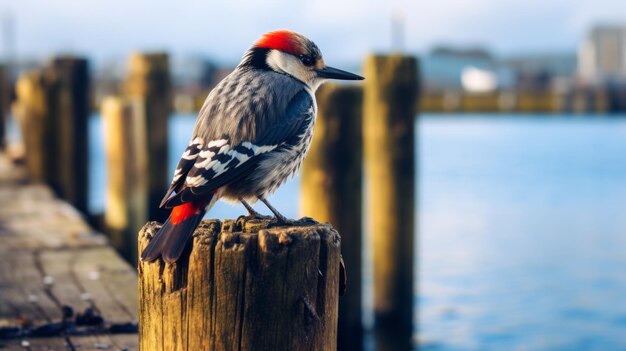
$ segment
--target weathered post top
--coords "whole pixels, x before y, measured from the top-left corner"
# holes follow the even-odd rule
[[[246,220],[242,217],[238,220],[204,220],[197,229],[189,253],[176,263],[167,264],[160,260],[152,263],[139,262],[139,288],[140,350],[336,350],[337,310],[339,294],[340,238],[337,232],[327,224],[299,227],[284,227],[268,228],[269,221]],[[139,232],[139,251],[145,247],[161,224],[151,221]]]

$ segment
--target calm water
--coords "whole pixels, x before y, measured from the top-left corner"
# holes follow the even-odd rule
[[[587,117],[566,118],[560,117],[441,115],[425,115],[419,121],[419,259],[419,292],[417,296],[420,326],[415,336],[426,350],[626,350],[626,238],[626,119]],[[94,139],[92,154],[92,210],[97,211],[104,207],[104,170],[99,121],[94,118],[92,124]],[[193,125],[193,116],[177,116],[171,120],[172,145],[169,169],[173,170],[178,157],[183,151]],[[298,178],[281,188],[273,197],[274,203],[289,216],[297,217]],[[210,212],[209,217],[235,217],[245,212],[242,207],[219,204]]]
[[[528,117],[490,118],[452,116],[437,118],[427,116],[420,124],[420,251],[419,263],[420,341],[433,350],[626,350],[626,243],[626,119],[588,118],[534,118]]]

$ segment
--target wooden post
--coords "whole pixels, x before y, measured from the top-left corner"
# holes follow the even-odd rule
[[[161,200],[167,190],[169,184],[167,163],[168,157],[168,120],[172,107],[172,97],[169,73],[169,61],[166,53],[155,53],[145,54],[135,53],[130,57],[128,78],[125,84],[125,92],[130,97],[140,99],[144,105],[145,119],[147,133],[148,167],[148,188],[149,218],[162,221],[167,217],[167,212],[159,208]]]
[[[132,263],[137,263],[137,242],[134,237],[147,219],[147,166],[146,135],[144,116],[141,102],[134,103],[117,97],[107,97],[102,104],[102,114],[105,137],[108,179],[105,216],[105,228],[111,239],[111,244],[128,260]]]
[[[331,223],[340,232],[345,243],[342,251],[349,284],[345,295],[339,301],[338,350],[361,350],[363,346],[361,270],[362,266],[362,116],[362,88],[358,86],[343,86],[326,84],[317,91],[318,112],[313,143],[302,168],[301,199],[301,215],[315,217],[319,221]]]
[[[51,118],[55,115],[49,112],[54,108],[55,85],[46,80],[41,71],[31,71],[21,76],[16,83],[17,102],[14,106],[14,112],[20,126],[22,143],[25,150],[25,159],[28,172],[33,179],[51,184],[55,183],[57,180],[53,162],[56,158],[57,145],[53,136],[55,122]]]
[[[415,129],[416,100],[418,95],[418,75],[416,58],[397,55],[385,56],[371,56],[366,59],[364,67],[365,84],[364,91],[364,133],[368,203],[368,215],[373,241],[374,298],[375,322],[377,333],[377,342],[382,349],[409,350],[412,332],[415,260],[414,252],[415,218],[415,184],[416,180]]]
[[[29,171],[34,178],[47,182],[59,196],[67,200],[82,212],[87,212],[87,173],[89,97],[88,65],[85,59],[66,57],[54,59],[44,70],[31,72],[21,77],[17,84],[17,95],[18,101],[16,113],[20,122],[23,142],[26,150],[26,159]]]
[[[339,286],[340,238],[336,231],[327,225],[265,229],[268,221],[245,221],[241,219],[236,222],[231,220],[222,223],[216,220],[204,221],[195,232],[191,252],[176,264],[165,264],[160,260],[153,263],[139,262],[139,320],[140,350],[330,350],[336,350],[337,307]],[[139,249],[145,247],[160,225],[154,221],[145,225],[139,235]]]
[[[48,68],[58,86],[55,105],[56,109],[50,112],[57,114],[55,118],[56,138],[57,148],[56,169],[58,173],[58,184],[52,184],[61,197],[67,200],[83,213],[87,213],[88,205],[88,121],[90,113],[90,99],[88,63],[86,59],[67,56],[54,58],[50,63]]]
[[[6,120],[7,112],[9,104],[9,88],[8,81],[9,73],[6,65],[0,65],[0,150],[4,150],[6,145]]]

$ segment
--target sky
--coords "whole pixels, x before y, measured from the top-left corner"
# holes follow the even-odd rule
[[[302,33],[317,43],[328,62],[358,62],[370,51],[387,52],[392,46],[392,17],[403,18],[405,31],[403,45],[405,51],[419,53],[439,44],[466,46],[481,45],[500,55],[565,52],[574,52],[590,27],[596,23],[626,23],[626,6],[618,0],[456,0],[416,1],[386,0],[378,1],[356,0],[317,0],[295,1],[282,0],[234,1],[88,0],[0,0],[0,17],[14,17],[15,55],[19,58],[35,58],[62,52],[81,53],[97,60],[123,56],[134,50],[165,50],[179,55],[196,54],[205,55],[223,62],[236,62],[247,48],[264,32],[280,28],[288,28]],[[2,39],[1,50],[6,53],[6,39]]]

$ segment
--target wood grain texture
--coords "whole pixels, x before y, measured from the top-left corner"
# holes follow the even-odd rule
[[[362,87],[353,85],[338,85],[326,83],[317,92],[318,114],[316,119],[315,132],[311,147],[303,163],[301,179],[301,215],[315,218],[320,221],[329,223],[341,233],[343,242],[342,252],[349,285],[344,296],[339,299],[338,350],[361,350],[363,346],[362,305],[362,202],[363,154],[362,131]]]
[[[4,155],[0,154],[0,344],[3,350],[93,350],[97,349],[132,350],[138,347],[137,328],[137,287],[136,273],[108,244],[103,236],[93,232],[75,208],[55,197],[49,188],[39,183],[32,183],[24,169],[11,163]]]
[[[383,349],[396,350],[409,350],[412,332],[415,261],[415,208],[416,188],[415,119],[418,90],[418,79],[417,60],[413,57],[394,55],[386,56],[374,55],[367,57],[364,66],[364,115],[364,135],[368,206],[367,216],[373,239],[374,301],[375,323],[379,332],[388,336],[378,340],[379,345],[389,341],[391,346]]]
[[[193,243],[184,259],[174,264],[166,264],[159,260],[153,263],[141,262],[139,266],[140,320],[140,350],[336,350],[337,313],[340,254],[340,238],[336,231],[327,225],[296,227],[267,228],[267,221],[246,221],[242,218],[237,221],[203,221],[195,233]],[[139,249],[145,247],[160,225],[154,221],[144,226],[139,237]]]

